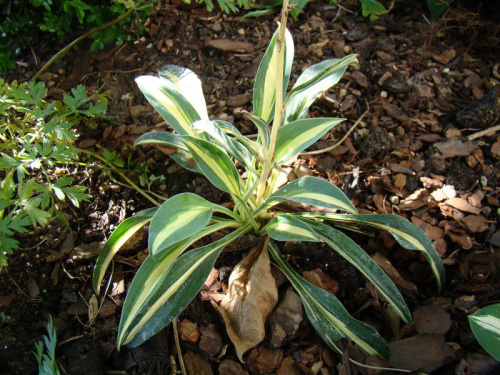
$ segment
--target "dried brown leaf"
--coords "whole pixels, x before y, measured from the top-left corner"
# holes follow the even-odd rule
[[[179,323],[179,332],[181,340],[186,341],[193,343],[197,343],[201,335],[198,325],[186,319],[185,319]]]
[[[306,280],[312,284],[329,292],[335,295],[339,292],[339,283],[331,278],[327,275],[320,269],[316,269],[311,271],[304,271],[302,275]]]
[[[265,322],[277,303],[278,293],[275,281],[271,273],[269,256],[267,250],[267,242],[263,242],[253,249],[234,269],[229,279],[228,293],[222,301],[220,305],[228,334],[235,347],[238,356],[241,362],[244,352],[261,342],[265,336]]]
[[[398,286],[410,292],[418,292],[416,285],[404,279],[403,278],[396,269],[385,256],[379,253],[377,253],[372,256],[372,258],[375,262],[394,282]]]

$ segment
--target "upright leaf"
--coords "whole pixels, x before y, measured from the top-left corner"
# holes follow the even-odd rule
[[[229,279],[228,292],[220,304],[228,335],[235,346],[238,357],[243,363],[243,355],[247,350],[261,342],[265,336],[265,324],[269,314],[273,311],[278,299],[278,292],[274,278],[271,274],[269,257],[265,240],[260,245],[253,249],[234,269]]]
[[[253,105],[255,115],[263,119],[265,123],[270,123],[274,115],[276,84],[276,74],[278,74],[278,63],[276,41],[280,28],[279,26],[272,38],[270,43],[259,66],[255,80],[253,96]],[[283,77],[283,93],[286,93],[290,75],[294,52],[294,46],[292,37],[288,30],[286,30],[285,47],[285,66],[282,71]]]
[[[275,160],[277,164],[282,163],[304,150],[318,140],[327,132],[346,119],[340,118],[311,118],[309,119],[302,119],[294,121],[286,126],[281,127],[278,132],[275,150]]]
[[[183,94],[178,86],[170,80],[164,78],[160,78],[152,76],[140,76],[136,78],[136,82],[139,87],[153,107],[157,110],[169,125],[178,133],[182,135],[191,134],[189,127],[194,122],[201,119],[200,115],[187,98]]]
[[[341,353],[336,343],[341,338],[346,337],[355,342],[362,351],[369,355],[376,354],[385,357],[388,353],[388,348],[387,344],[374,328],[353,318],[337,298],[332,294],[322,289],[317,287],[303,279],[283,258],[277,246],[270,240],[268,248],[273,259],[290,281],[301,297],[306,313],[311,323],[318,333],[329,346],[334,350]]]
[[[480,344],[484,349],[498,361],[500,361],[500,305],[499,303],[484,307],[478,311],[468,316],[468,318],[472,331]]]
[[[174,65],[165,65],[158,73],[160,77],[168,80],[175,84],[184,97],[189,99],[189,101],[202,119],[208,120],[209,116],[208,115],[205,99],[203,93],[201,81],[192,71],[186,68]]]
[[[305,241],[318,242],[321,240],[316,233],[308,225],[298,218],[291,215],[284,214],[276,217],[272,220],[263,228],[269,235],[272,239],[279,241]]]
[[[151,221],[151,219],[157,210],[159,208],[155,207],[141,211],[134,216],[127,219],[122,222],[118,226],[113,232],[102,249],[95,264],[92,281],[94,289],[98,296],[100,293],[100,286],[106,270],[114,256],[119,250],[138,230]]]
[[[306,117],[310,106],[317,98],[320,95],[338,82],[345,72],[348,66],[357,63],[356,55],[349,55],[341,59],[332,59],[323,61],[313,65],[308,68],[300,75],[286,100],[285,106],[284,123],[285,125],[299,119]]]
[[[189,237],[206,226],[210,220],[213,210],[213,204],[194,194],[190,193],[182,193],[172,197],[165,201],[152,218],[149,231],[148,244],[150,253],[154,257],[163,250]]]
[[[188,148],[202,172],[209,180],[213,185],[222,190],[237,196],[241,196],[241,186],[240,177],[232,160],[221,148],[214,144],[199,138],[187,136],[180,137]]]

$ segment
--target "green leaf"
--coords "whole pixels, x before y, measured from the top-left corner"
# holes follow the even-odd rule
[[[252,121],[257,128],[260,140],[263,149],[267,149],[270,143],[270,133],[267,123],[259,117],[247,112],[243,112],[244,116],[251,121]]]
[[[468,316],[468,319],[473,333],[483,348],[498,361],[500,361],[500,304],[492,304],[494,305],[487,306]]]
[[[314,230],[318,237],[326,243],[335,251],[347,260],[361,272],[375,287],[406,323],[410,322],[412,318],[411,314],[402,296],[392,281],[376,263],[371,259],[369,255],[350,238],[343,233],[331,227],[314,221],[309,220],[305,222]]]
[[[344,337],[355,342],[362,351],[368,355],[376,354],[382,356],[388,356],[388,347],[386,343],[374,328],[353,318],[337,298],[332,294],[311,284],[301,277],[283,258],[277,246],[270,240],[268,248],[273,259],[290,281],[301,297],[306,313],[311,323],[325,342],[334,350],[341,353],[336,344],[337,341]]]
[[[349,65],[357,65],[357,55],[352,54],[340,59],[336,59],[326,60],[312,66],[305,70],[298,79],[294,86],[287,97],[285,105],[284,125],[298,119],[305,117],[310,106],[319,95],[337,83],[345,72]]]
[[[406,249],[420,251],[429,263],[436,280],[438,291],[440,292],[445,281],[445,274],[443,264],[438,254],[431,241],[423,231],[409,221],[397,215],[387,214],[379,214],[347,215],[323,213],[315,213],[302,215],[304,217],[325,219],[337,222],[351,223],[372,226],[389,232],[397,241],[400,245]]]
[[[284,118],[283,124],[285,125],[299,119],[307,117],[311,104],[324,92],[339,82],[349,65],[357,63],[356,55],[350,55],[340,59],[329,59],[313,65],[309,67],[300,75],[286,100]]]
[[[362,8],[362,15],[365,17],[369,16],[371,21],[373,21],[378,18],[376,16],[379,14],[387,12],[386,11],[385,7],[379,2],[375,0],[360,0]]]
[[[141,90],[152,105],[161,115],[172,128],[178,133],[182,135],[191,134],[190,125],[194,122],[201,119],[200,115],[187,98],[183,94],[179,86],[168,79],[149,76],[140,76],[136,78],[136,82]]]
[[[212,216],[214,204],[192,193],[181,193],[170,198],[162,204],[153,217],[151,223],[149,231],[148,244],[150,254],[155,257],[163,250],[189,237],[206,226]]]
[[[357,214],[357,210],[344,193],[336,186],[328,181],[315,177],[308,176],[292,181],[279,189],[266,199],[263,206],[268,207],[283,201],[288,200],[330,209],[337,209]]]
[[[260,64],[256,75],[253,96],[253,105],[255,115],[263,119],[266,124],[270,123],[274,116],[276,85],[277,67],[278,63],[276,41],[280,28],[279,26],[272,38]],[[288,30],[286,30],[285,51],[285,62],[283,72],[283,93],[286,93],[290,75],[294,52],[294,46],[292,37]]]
[[[431,14],[432,18],[433,21],[438,20],[437,19],[446,9],[454,0],[427,0],[427,6]]]
[[[184,97],[188,99],[190,103],[197,112],[200,118],[205,120],[209,120],[205,99],[203,94],[201,82],[194,72],[186,68],[174,65],[165,65],[159,73],[158,73],[160,77],[170,81],[177,86],[179,91]]]
[[[125,243],[141,228],[151,221],[158,208],[156,207],[141,211],[132,217],[128,218],[118,225],[106,242],[99,255],[95,265],[92,280],[94,289],[97,295],[99,295],[100,286],[106,270],[114,256]]]
[[[346,119],[340,118],[311,118],[309,119],[302,119],[294,121],[279,129],[276,142],[275,155],[275,160],[277,164],[282,163],[299,153],[303,151],[323,136],[327,132]]]
[[[221,148],[214,144],[199,138],[188,136],[182,136],[181,139],[185,143],[202,172],[214,186],[224,191],[237,196],[241,196],[241,186],[240,177],[232,160]]]
[[[316,233],[306,224],[301,220],[293,216],[284,214],[278,216],[272,220],[263,228],[269,235],[272,239],[279,241],[304,241],[319,242],[320,240]]]
[[[220,240],[211,244],[188,252],[180,257],[170,266],[165,270],[163,262],[168,255],[161,254],[157,259],[148,256],[149,261],[145,261],[141,267],[146,270],[137,274],[132,283],[123,308],[119,329],[117,342],[118,348],[122,345],[137,346],[159,331],[173,320],[187,306],[200,290],[207,278],[217,258],[224,247],[248,231],[251,227],[247,225],[238,229]],[[132,300],[143,295],[147,296],[139,305]]]
[[[145,144],[157,144],[176,148],[183,151],[188,152],[188,150],[184,144],[181,140],[179,135],[171,133],[165,132],[149,132],[138,137],[134,143],[134,147]]]

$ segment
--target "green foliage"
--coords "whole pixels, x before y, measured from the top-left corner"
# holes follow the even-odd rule
[[[498,361],[500,361],[500,304],[494,304],[483,308],[476,312],[468,316],[468,319],[473,333],[483,348]]]
[[[38,363],[39,371],[39,375],[59,375],[60,373],[56,361],[56,351],[57,337],[55,327],[54,329],[52,318],[50,318],[47,327],[47,334],[43,338],[43,343],[41,340],[35,343],[36,352],[34,352]]]
[[[136,13],[137,18],[143,20],[148,14],[153,4],[160,0],[141,0],[137,1],[129,0],[104,1],[96,0],[7,0],[7,4],[0,9],[0,16],[3,20],[0,24],[0,73],[16,67],[15,59],[20,53],[31,45],[39,43],[48,34],[53,34],[60,38],[96,28],[106,24],[117,18],[131,9],[139,9]],[[91,35],[90,38],[94,40],[91,46],[92,50],[102,49],[106,45],[114,43],[118,45],[131,38],[125,25],[133,23],[134,19],[126,19]]]
[[[339,81],[349,66],[358,63],[355,55],[323,61],[306,69],[286,95],[295,46],[290,33],[281,25],[274,35],[258,69],[253,96],[254,114],[246,114],[256,127],[259,135],[255,140],[245,137],[230,122],[209,120],[200,80],[191,70],[167,64],[159,73],[159,77],[143,76],[137,78],[136,82],[149,101],[176,133],[154,132],[137,138],[136,145],[157,144],[173,147],[178,151],[171,156],[179,165],[203,174],[214,186],[230,195],[234,203],[231,209],[210,202],[194,194],[182,193],[169,198],[160,207],[143,211],[120,224],[110,237],[98,258],[93,277],[94,288],[98,293],[108,265],[121,246],[142,227],[149,224],[148,248],[150,253],[135,276],[125,300],[119,328],[117,345],[138,346],[172,321],[198,293],[223,248],[248,233],[262,237],[263,251],[268,251],[300,295],[310,321],[327,344],[338,352],[337,341],[344,337],[354,341],[365,354],[387,355],[388,345],[374,328],[353,318],[335,296],[307,282],[288,263],[280,252],[278,243],[284,241],[323,242],[347,260],[367,278],[404,321],[411,321],[411,314],[396,286],[375,262],[349,236],[334,227],[358,230],[369,227],[387,231],[403,248],[421,252],[429,263],[440,290],[445,278],[442,263],[432,243],[424,232],[407,220],[395,215],[361,215],[340,189],[328,181],[315,177],[303,177],[282,186],[277,185],[281,164],[298,155],[344,119],[340,118],[307,118],[309,108],[315,99]],[[343,212],[338,214],[305,212],[288,213],[278,210],[278,204],[290,201]],[[208,235],[219,231],[219,240],[197,248],[200,238],[210,242]],[[237,161],[244,174],[236,168]]]
[[[86,200],[90,197],[83,186],[72,185],[74,178],[68,175],[67,165],[76,162],[78,151],[73,142],[78,136],[73,127],[78,124],[91,126],[97,117],[104,118],[107,107],[104,95],[88,96],[83,86],[72,89],[70,95],[65,94],[62,101],[46,102],[47,89],[43,83],[7,84],[0,79],[0,249],[0,267],[7,264],[6,254],[11,253],[17,248],[18,243],[13,237],[15,233],[26,233],[30,226],[45,226],[54,215],[65,221],[56,204],[57,202],[68,201],[78,208],[81,201]]]
[[[454,0],[427,0],[427,6],[431,14],[433,20],[435,21],[447,8],[450,4],[454,2]]]

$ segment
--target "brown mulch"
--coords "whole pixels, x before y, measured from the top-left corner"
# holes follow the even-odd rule
[[[356,270],[322,244],[289,244],[285,250],[293,255],[294,267],[336,294],[354,316],[376,327],[391,345],[390,359],[364,358],[346,342],[344,357],[337,356],[323,343],[301,311],[281,319],[298,319],[297,329],[281,341],[272,336],[280,317],[271,322],[267,339],[246,354],[246,363],[239,362],[213,302],[218,303],[226,290],[229,273],[242,256],[242,252],[225,252],[216,264],[210,283],[179,317],[182,353],[190,374],[377,374],[382,372],[349,362],[349,358],[370,366],[404,368],[442,374],[480,375],[496,362],[478,345],[467,324],[467,315],[499,299],[500,201],[500,132],[490,130],[500,122],[497,88],[500,82],[497,16],[493,14],[461,18],[450,11],[440,22],[429,26],[422,16],[426,9],[400,3],[388,14],[372,22],[358,14],[359,6],[346,3],[347,9],[315,1],[289,26],[296,45],[292,82],[310,64],[352,53],[359,53],[360,69],[350,69],[341,82],[312,106],[311,116],[345,117],[349,119],[316,144],[297,161],[285,167],[290,176],[314,175],[328,179],[344,190],[362,213],[398,213],[422,228],[433,241],[445,265],[448,280],[442,295],[438,295],[427,265],[418,255],[401,249],[388,235],[360,236],[359,242],[390,275],[406,298],[415,320],[407,326],[398,321]],[[114,350],[121,307],[133,274],[145,256],[145,233],[117,256],[106,297],[99,301],[101,308],[95,320],[90,317],[88,305],[92,297],[91,275],[100,246],[122,220],[151,204],[94,166],[82,171],[85,184],[94,198],[77,210],[67,209],[72,228],[53,221],[49,228],[38,228],[19,238],[22,249],[11,257],[10,265],[0,276],[0,374],[37,373],[33,343],[41,338],[50,314],[58,332],[58,361],[67,374],[167,374],[179,369],[171,326],[138,348]],[[166,178],[151,188],[165,197],[190,190],[220,204],[228,198],[200,176],[181,170],[160,149],[145,147],[134,149],[131,145],[138,136],[153,129],[168,129],[134,84],[135,76],[154,73],[167,63],[192,69],[200,77],[211,116],[231,121],[247,135],[256,131],[242,118],[239,109],[251,110],[253,78],[276,24],[272,17],[252,19],[161,3],[147,21],[148,32],[125,45],[91,53],[82,44],[54,64],[42,78],[49,88],[49,96],[56,99],[76,85],[83,84],[91,91],[102,90],[109,95],[109,114],[115,118],[94,129],[81,129],[80,147],[98,151],[96,143],[116,152],[133,167],[147,165],[149,173]],[[17,79],[30,78],[37,67],[10,73]],[[333,147],[366,111],[366,115],[342,144]],[[478,44],[475,39],[483,26],[487,32]],[[288,286],[282,279],[280,295],[283,300]],[[136,171],[127,175],[138,183],[140,173]],[[46,58],[56,51],[38,51]],[[475,9],[457,8],[461,15]],[[472,28],[465,20],[476,20]]]

